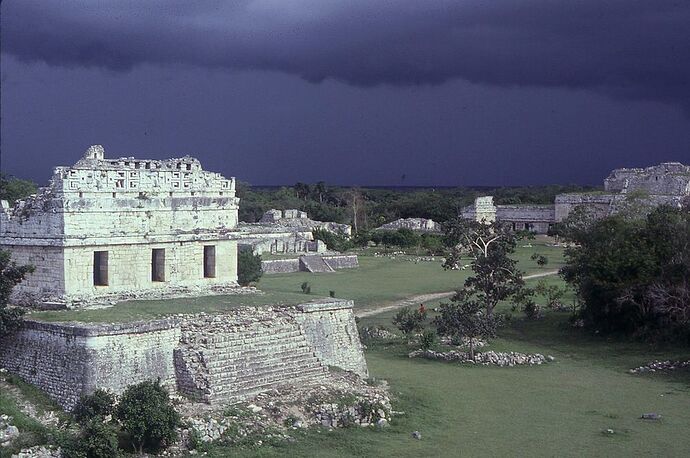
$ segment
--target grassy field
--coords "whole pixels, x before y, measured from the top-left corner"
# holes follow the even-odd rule
[[[308,273],[304,272],[263,276],[258,286],[266,294],[262,295],[210,296],[206,297],[123,302],[111,307],[89,310],[49,311],[31,313],[30,318],[48,321],[108,322],[122,322],[158,318],[173,314],[206,312],[211,313],[238,306],[274,304],[290,305],[322,297],[328,297],[330,291],[334,291],[337,298],[354,299],[356,307],[374,305],[382,305],[411,295],[452,290],[462,285],[468,271],[444,271],[440,266],[440,261],[414,263],[415,256],[375,257],[370,252],[359,256],[360,268],[340,270],[333,273]],[[532,247],[520,247],[515,256],[520,262],[520,268],[529,273],[558,269],[562,264],[562,250],[549,246],[543,241],[531,241]],[[550,261],[546,267],[540,268],[529,258],[535,251],[546,255]],[[311,285],[311,295],[301,293],[301,284],[306,281]]]
[[[671,374],[631,375],[628,370],[655,359],[690,359],[688,348],[659,347],[592,336],[568,325],[569,313],[548,311],[542,320],[527,321],[517,311],[489,348],[498,351],[516,351],[554,355],[556,361],[542,366],[505,368],[471,366],[407,358],[411,348],[404,340],[367,342],[366,356],[372,377],[389,381],[396,411],[405,411],[383,430],[353,428],[331,431],[316,429],[298,433],[296,443],[255,448],[211,448],[209,456],[369,457],[473,456],[688,456],[690,449],[690,370]],[[443,272],[438,263],[413,263],[407,257],[385,258],[360,256],[361,268],[330,274],[297,273],[264,277],[259,286],[267,292],[263,299],[224,297],[126,303],[107,309],[84,312],[42,312],[43,319],[74,319],[91,320],[132,319],[205,310],[216,311],[254,301],[263,302],[281,300],[288,304],[310,298],[299,291],[301,282],[310,281],[313,297],[334,290],[337,296],[356,300],[356,307],[384,305],[409,295],[451,290],[460,285],[468,271]],[[532,242],[533,247],[521,247],[516,254],[524,271],[532,273],[557,269],[562,263],[561,250]],[[390,325],[395,310],[361,319],[360,326]],[[540,269],[529,258],[534,251],[547,255],[551,263]],[[662,421],[645,421],[638,418],[647,411],[662,414]],[[412,439],[411,431],[420,430],[423,440]],[[540,281],[562,283],[555,276]],[[0,392],[0,411],[4,401]],[[426,304],[433,308],[439,301]],[[505,303],[502,312],[510,311]]]
[[[355,429],[310,431],[293,444],[255,449],[219,448],[212,450],[211,456],[267,456],[318,457],[381,456],[386,457],[455,456],[605,456],[609,457],[648,456],[687,456],[690,449],[690,370],[670,375],[659,374],[633,375],[627,371],[654,359],[690,359],[689,349],[657,347],[594,337],[568,326],[568,312],[548,312],[543,320],[528,321],[515,316],[489,348],[499,351],[537,352],[555,356],[555,362],[540,366],[504,368],[481,366],[477,367],[407,358],[410,347],[402,341],[370,343],[366,354],[371,376],[388,380],[395,398],[394,409],[406,412],[383,431]],[[394,311],[383,315],[363,318],[359,325],[389,324]],[[657,412],[663,417],[659,422],[640,420],[640,414]],[[411,431],[422,432],[422,440],[412,439]]]
[[[313,274],[304,272],[264,276],[259,285],[262,290],[279,293],[292,293],[300,291],[300,285],[306,281],[311,285],[312,294],[327,296],[333,290],[337,297],[355,300],[355,307],[382,305],[413,295],[454,290],[462,285],[469,272],[468,270],[444,271],[441,267],[440,261],[414,263],[415,256],[374,257],[371,251],[359,257],[360,268],[340,270],[334,273]],[[562,249],[546,245],[545,239],[531,241],[531,247],[519,247],[516,253],[520,268],[527,273],[535,273],[559,269],[563,264]],[[542,268],[529,258],[536,252],[546,255],[550,263]]]

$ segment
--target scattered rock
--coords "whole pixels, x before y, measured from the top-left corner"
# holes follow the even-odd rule
[[[413,439],[421,440],[422,436],[420,432],[418,431],[413,431],[411,435]]]
[[[690,367],[690,361],[669,361],[671,360],[661,361],[655,360],[644,365],[630,370],[629,372],[634,374],[639,373],[653,372],[660,371],[671,371],[683,368],[687,368]]]
[[[431,350],[420,350],[412,351],[409,355],[410,358],[420,357],[422,358],[452,362],[456,361],[463,363],[489,365],[495,365],[501,367],[511,367],[519,365],[540,365],[547,362],[547,358],[543,355],[539,354],[526,354],[514,352],[507,353],[490,351],[475,353],[473,360],[468,352],[463,352],[452,350],[445,352],[438,352]]]
[[[59,458],[62,456],[59,448],[55,448],[43,446],[34,446],[34,447],[23,449],[17,454],[12,455],[12,458]]]

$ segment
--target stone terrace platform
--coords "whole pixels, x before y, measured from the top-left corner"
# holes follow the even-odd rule
[[[226,403],[238,401],[279,384],[317,382],[328,373],[328,366],[335,366],[366,378],[368,373],[352,310],[352,301],[325,299],[292,306],[274,307],[239,307],[217,314],[174,315],[165,319],[115,324],[53,323],[27,320],[20,331],[0,342],[0,365],[41,389],[67,409],[73,408],[80,396],[101,387],[120,394],[128,385],[159,378],[166,385],[191,398],[212,403]]]

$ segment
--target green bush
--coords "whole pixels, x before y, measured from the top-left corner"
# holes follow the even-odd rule
[[[144,449],[155,452],[170,445],[177,437],[176,429],[180,424],[180,417],[173,407],[166,389],[160,385],[160,380],[155,382],[147,381],[128,387],[122,395],[119,404],[116,409],[116,416],[122,427],[129,435],[132,443],[135,447],[135,452],[143,453]]]
[[[246,286],[253,282],[257,282],[263,274],[261,266],[261,255],[255,255],[251,249],[247,248],[238,249],[238,283],[243,286]]]
[[[117,430],[113,425],[104,423],[99,419],[93,419],[83,425],[78,435],[67,440],[61,445],[63,458],[111,458],[119,456]]]
[[[344,252],[352,249],[355,245],[346,235],[339,234],[323,229],[314,229],[312,232],[314,239],[323,241],[329,249],[340,252]]]
[[[436,342],[436,337],[437,337],[436,333],[432,330],[426,330],[421,334],[420,339],[420,347],[424,350],[428,350],[432,348]]]
[[[112,414],[114,410],[115,398],[113,394],[105,390],[97,389],[93,394],[81,397],[72,413],[78,423],[85,424],[92,420],[98,419],[102,422],[107,416]]]
[[[426,310],[413,310],[407,307],[400,310],[393,318],[393,324],[401,331],[407,335],[423,330],[423,325],[427,318]]]

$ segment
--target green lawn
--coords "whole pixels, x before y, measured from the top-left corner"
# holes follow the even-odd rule
[[[303,272],[263,276],[258,287],[267,294],[261,295],[214,296],[160,300],[143,300],[123,302],[111,307],[89,310],[48,311],[31,313],[30,318],[48,321],[108,322],[124,322],[160,318],[174,314],[205,312],[209,313],[220,312],[236,306],[277,305],[292,305],[321,297],[328,297],[330,291],[334,291],[337,298],[354,299],[356,307],[362,306],[381,305],[412,295],[453,290],[462,284],[469,271],[444,271],[439,262],[413,262],[414,256],[398,256],[394,259],[386,257],[375,257],[369,253],[359,256],[360,267],[356,269],[346,269],[330,273],[309,273]],[[532,241],[533,248],[518,248],[516,255],[522,269],[529,273],[554,270],[562,265],[562,249],[547,246],[543,241]],[[550,261],[546,267],[540,269],[529,257],[535,252],[547,255]],[[306,281],[311,284],[311,296],[301,293],[301,284]]]
[[[296,442],[276,447],[242,448],[212,448],[210,456],[368,457],[545,456],[688,456],[690,449],[690,371],[667,374],[632,375],[627,370],[655,359],[690,359],[688,348],[660,347],[593,336],[568,326],[568,312],[548,312],[542,320],[527,321],[517,312],[489,348],[500,351],[536,352],[555,356],[555,362],[540,366],[506,368],[478,367],[408,358],[409,347],[402,341],[368,343],[366,355],[372,377],[389,380],[394,400],[394,410],[406,412],[382,430],[352,428],[332,431],[317,429],[298,433]],[[412,294],[452,290],[464,280],[467,271],[444,272],[437,263],[414,263],[401,258],[392,259],[360,256],[360,269],[340,271],[334,274],[311,274],[299,273],[264,277],[259,286],[268,293],[263,300],[299,301],[308,297],[299,292],[302,281],[311,282],[313,294],[326,295],[333,289],[337,296],[354,299],[357,307],[381,305]],[[222,297],[126,303],[109,309],[81,312],[43,312],[41,316],[51,319],[80,317],[86,319],[137,318],[203,310],[216,311],[239,305],[238,298]],[[522,269],[530,273],[553,270],[561,266],[560,250],[532,242],[533,248],[520,248],[517,255]],[[359,326],[382,324],[390,327],[393,310],[384,314],[363,318]],[[529,258],[534,251],[549,256],[550,262],[547,268],[539,269]],[[656,412],[662,415],[662,421],[651,422],[638,419],[645,412]],[[409,435],[416,430],[422,432],[422,441],[415,440]],[[551,283],[561,283],[557,277],[542,279]],[[504,303],[502,311],[510,311]],[[438,301],[427,305],[433,308]]]
[[[360,456],[407,457],[432,456],[574,456],[687,456],[690,449],[690,370],[673,374],[631,375],[627,370],[655,359],[690,359],[690,350],[658,347],[590,336],[567,325],[568,312],[548,312],[543,320],[527,321],[516,315],[490,348],[499,351],[538,352],[555,356],[557,361],[541,366],[505,368],[482,366],[478,367],[408,358],[409,347],[403,342],[370,343],[366,354],[371,376],[388,380],[395,398],[394,409],[406,412],[383,431],[352,429],[332,431],[309,431],[293,444],[255,449],[219,448],[213,450],[212,456],[246,456],[337,457]],[[360,325],[389,324],[393,311],[383,315],[362,319]],[[655,411],[663,416],[660,422],[640,420],[640,414]],[[410,433],[417,430],[423,434],[421,442],[411,438]]]
[[[334,273],[322,273],[314,274],[304,272],[263,276],[258,287],[262,290],[279,293],[300,292],[300,285],[305,281],[310,283],[312,294],[327,296],[333,290],[337,297],[355,300],[355,307],[381,305],[413,295],[446,291],[451,291],[461,286],[470,270],[443,271],[440,261],[432,262],[412,262],[417,256],[398,256],[393,259],[386,257],[375,257],[370,254],[359,256],[360,268],[340,270]],[[543,239],[530,242],[533,247],[518,247],[516,254],[520,268],[528,274],[555,270],[563,266],[562,249],[548,246]],[[529,258],[535,252],[546,255],[550,263],[542,268]]]
[[[237,306],[280,305],[293,305],[315,298],[303,294],[266,292],[265,294],[248,295],[235,295],[209,296],[193,298],[184,298],[160,300],[143,300],[123,302],[111,307],[95,309],[33,312],[27,317],[44,321],[57,322],[69,321],[84,322],[127,322],[140,320],[162,318],[173,314],[212,313],[221,312]]]

